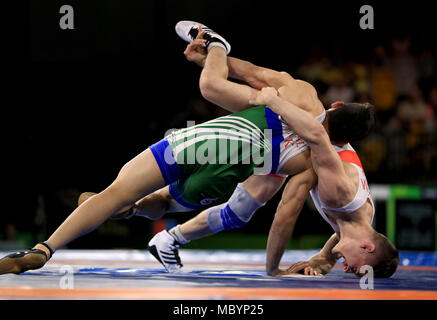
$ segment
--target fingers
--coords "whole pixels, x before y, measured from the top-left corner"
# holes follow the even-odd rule
[[[206,53],[204,48],[206,40],[202,39],[195,39],[194,41],[188,44],[184,52],[184,54],[189,61],[191,61],[195,60],[199,58],[199,55],[205,55]]]
[[[266,96],[276,96],[278,95],[278,91],[275,88],[271,87],[265,87],[261,89],[261,93],[265,95]]]
[[[197,39],[197,38],[192,42],[189,44],[192,46],[203,46],[203,45],[206,41],[206,40],[201,38]]]
[[[279,275],[303,274],[309,276],[322,276],[323,274],[318,269],[310,267],[309,265],[309,261],[301,261],[293,264],[287,269],[285,270],[278,270],[278,271],[275,275],[281,276]]]
[[[276,95],[276,91],[274,88],[270,87],[265,87],[258,91],[256,95],[256,96],[249,100],[249,104],[254,105],[259,105],[266,104],[266,100],[268,99],[269,95]]]
[[[204,34],[205,34],[205,30],[204,32],[201,25],[199,25],[198,32],[198,36],[197,34],[196,39],[202,39]]]
[[[204,44],[206,41],[206,40],[199,38],[201,39],[197,39],[197,37],[195,40],[187,45],[185,52],[194,50],[199,46],[203,48]]]
[[[296,273],[300,271],[309,266],[309,262],[307,261],[302,261],[295,263],[290,266],[287,270],[290,272]]]
[[[304,269],[302,268],[309,266],[309,262],[307,261],[300,261],[302,262],[297,262],[295,265],[296,268],[300,268]]]
[[[314,276],[318,276],[322,275],[322,274],[310,267],[306,267],[304,271],[304,274],[307,275]]]
[[[198,33],[195,39],[187,45],[186,50],[185,48],[184,54],[189,61],[194,61],[198,59],[199,58],[199,54],[205,54],[205,49],[204,49],[206,41],[203,37],[205,33],[206,32],[202,30],[202,25],[199,25]]]

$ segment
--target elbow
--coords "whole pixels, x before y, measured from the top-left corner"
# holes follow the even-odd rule
[[[322,141],[328,137],[327,133],[325,129],[322,124],[318,122],[314,122],[310,128],[308,128],[309,136],[307,140],[308,140],[308,142],[317,144],[318,143]]]
[[[199,85],[200,91],[203,97],[207,100],[212,100],[216,93],[216,88],[214,85],[214,80],[212,77],[205,75],[206,76],[201,75],[199,82]]]
[[[229,71],[228,67],[226,66],[219,72],[212,72],[205,69],[202,70],[199,81],[199,86],[202,96],[206,99],[210,101],[216,101],[217,97],[223,94],[223,89],[226,85],[227,80]]]
[[[325,136],[326,135],[327,135],[326,131],[322,124],[318,122],[314,122],[314,124],[312,128],[311,129],[313,130],[311,130],[316,138],[320,138]]]

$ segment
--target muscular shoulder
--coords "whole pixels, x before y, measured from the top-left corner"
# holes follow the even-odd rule
[[[358,182],[356,169],[352,167],[349,163],[343,162],[344,169],[344,173],[337,173],[336,177],[332,177],[332,179],[329,188],[329,192],[325,193],[324,201],[326,205],[333,207],[341,207],[349,203],[354,199],[358,186]]]
[[[318,189],[320,197],[325,204],[330,207],[341,207],[352,201],[355,195],[357,186],[356,185],[357,178],[356,174],[357,173],[350,169],[355,169],[349,164],[341,160],[336,153],[328,151],[324,152],[320,152],[320,157],[316,159],[312,159],[317,163],[318,185]],[[312,157],[314,158],[317,156],[312,152]]]
[[[319,99],[317,92],[313,85],[305,81],[301,80],[294,80],[294,79],[286,85],[280,88],[280,95],[286,100],[288,100],[299,107],[315,116],[316,116],[323,112],[324,109],[323,105]]]
[[[306,81],[298,79],[296,79],[296,81],[301,88],[303,90],[307,91],[307,93],[315,95],[317,95],[317,93],[315,87],[310,83]]]
[[[358,188],[359,181],[357,169],[351,164],[347,162],[343,161],[342,161],[345,171],[346,178],[348,182],[348,193],[350,193],[352,197],[351,201],[355,195]]]

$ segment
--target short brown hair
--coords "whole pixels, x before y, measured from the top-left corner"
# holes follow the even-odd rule
[[[375,252],[379,257],[379,261],[373,268],[374,278],[388,278],[392,276],[395,272],[400,261],[399,257],[399,253],[397,249],[390,241],[387,237],[380,233],[376,233],[374,240],[375,244]]]
[[[330,110],[327,114],[328,128],[331,141],[346,142],[354,142],[359,141],[367,137],[374,127],[376,123],[374,106],[369,103],[346,103],[341,107]]]

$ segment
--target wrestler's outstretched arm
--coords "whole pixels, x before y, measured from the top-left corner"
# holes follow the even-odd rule
[[[313,169],[307,169],[306,171],[294,176],[288,181],[277,209],[269,234],[267,248],[266,272],[270,275],[276,276],[292,274],[298,272],[297,265],[293,264],[286,270],[279,269],[279,264],[285,250],[288,242],[291,238],[294,227],[302,208],[309,190],[311,190],[317,183],[317,177]],[[339,242],[339,237],[335,232],[328,240],[320,252],[310,258],[303,272],[306,275],[323,275],[329,273],[338,259],[331,253],[332,248]]]
[[[289,274],[296,272],[294,264],[286,270],[279,269],[279,264],[288,242],[291,238],[294,227],[302,208],[308,193],[317,183],[317,177],[312,169],[308,169],[292,177],[288,182],[283,192],[281,200],[279,204],[269,233],[267,245],[266,268],[267,274],[275,276]]]
[[[307,275],[323,275],[329,273],[338,259],[331,253],[332,248],[339,242],[339,236],[335,233],[329,238],[320,252],[310,258],[304,267],[303,271],[299,270],[302,265],[293,264],[286,270],[279,269],[280,261],[286,248],[288,242],[291,238],[294,227],[302,208],[309,190],[311,190],[317,183],[317,177],[313,169],[307,169],[307,170],[291,178],[286,185],[269,233],[266,256],[266,273],[273,276],[289,275],[298,272]]]

